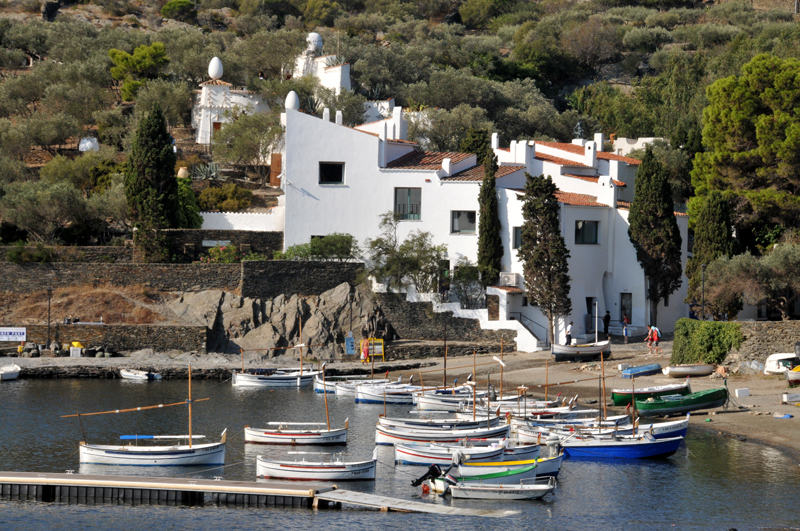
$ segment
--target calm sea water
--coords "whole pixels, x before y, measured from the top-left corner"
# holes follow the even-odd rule
[[[468,529],[730,529],[797,528],[800,524],[795,508],[800,490],[800,466],[770,447],[716,437],[690,429],[686,446],[668,460],[624,462],[564,461],[556,494],[540,501],[501,503],[443,499],[410,486],[411,481],[426,471],[423,467],[394,466],[392,447],[379,447],[378,481],[346,484],[342,488],[440,504],[518,510],[520,514],[502,519],[380,512],[346,507],[340,511],[296,509],[241,509],[214,507],[181,507],[96,505],[92,506],[0,501],[0,530],[101,529],[105,530],[174,529],[214,530],[265,529]],[[131,467],[79,467],[77,443],[83,438],[77,420],[59,418],[63,415],[182,401],[188,395],[186,382],[139,382],[77,380],[22,380],[0,385],[2,424],[0,431],[0,470],[18,471],[110,473],[210,478],[219,475],[232,480],[255,480],[255,455],[286,457],[287,448],[243,444],[243,426],[260,426],[269,421],[326,421],[323,398],[309,390],[275,391],[231,388],[230,382],[193,382],[193,398],[210,397],[209,401],[194,404],[193,431],[216,439],[226,426],[229,432],[226,467],[218,469]],[[82,420],[85,436],[90,442],[115,444],[121,434],[185,434],[188,416],[184,405],[153,411],[87,417]],[[349,418],[348,446],[341,449],[348,460],[370,459],[374,446],[374,426],[382,405],[356,405],[350,400],[329,399],[331,426],[340,426]],[[389,407],[389,416],[407,416],[408,406]]]

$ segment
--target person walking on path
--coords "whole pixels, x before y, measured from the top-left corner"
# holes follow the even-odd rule
[[[624,341],[626,345],[628,341],[628,326],[629,322],[628,318],[626,314],[623,314],[622,323],[622,329]]]
[[[653,335],[653,331],[651,325],[647,325],[647,329],[646,342],[648,349],[648,355],[652,355],[653,353],[653,341],[652,337]]]
[[[660,331],[655,325],[651,325],[651,329],[653,348],[655,354],[663,354],[663,350],[659,346],[659,341],[661,336]]]
[[[609,334],[609,327],[611,318],[610,313],[610,311],[606,311],[606,313],[602,318],[604,333],[607,337],[607,339],[610,339]]]
[[[574,322],[570,321],[566,329],[566,345],[571,345],[572,339],[572,329],[573,323]]]

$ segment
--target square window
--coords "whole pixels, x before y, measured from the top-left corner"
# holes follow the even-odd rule
[[[575,230],[575,244],[598,244],[598,221],[576,221]]]
[[[344,163],[336,162],[319,162],[319,184],[344,184]]]
[[[394,212],[399,215],[401,220],[421,220],[421,188],[395,188],[395,205]]]
[[[519,249],[521,245],[522,237],[522,227],[513,227],[512,249]]]
[[[465,233],[474,234],[476,231],[476,211],[451,211],[451,233]]]

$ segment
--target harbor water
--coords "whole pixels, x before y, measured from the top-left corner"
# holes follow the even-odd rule
[[[229,508],[210,505],[194,507],[59,504],[0,501],[0,530],[102,529],[106,530],[183,529],[201,530],[272,529],[497,529],[585,530],[590,529],[732,529],[796,528],[800,522],[794,510],[800,490],[800,466],[781,452],[770,447],[718,436],[690,428],[686,444],[668,460],[623,462],[566,460],[555,493],[542,500],[512,502],[451,500],[411,487],[411,481],[425,472],[426,468],[394,465],[392,447],[381,445],[376,482],[339,483],[339,488],[437,504],[520,511],[515,515],[502,519],[375,511],[347,506],[339,510]],[[287,451],[342,452],[345,460],[365,460],[372,457],[377,416],[385,411],[383,405],[365,405],[328,396],[331,427],[341,427],[349,417],[348,446],[326,448],[244,445],[243,426],[264,427],[271,421],[326,421],[323,397],[310,390],[234,389],[229,382],[193,381],[192,398],[211,398],[193,405],[193,432],[217,440],[225,427],[229,430],[225,467],[139,467],[79,466],[78,443],[81,439],[100,444],[119,444],[119,435],[173,435],[187,433],[188,408],[183,406],[129,413],[62,419],[64,415],[179,402],[187,397],[187,381],[134,382],[119,380],[66,379],[62,380],[20,380],[0,384],[3,426],[0,432],[0,470],[132,475],[255,480],[256,455],[294,459]],[[408,416],[409,406],[388,406],[388,416]]]

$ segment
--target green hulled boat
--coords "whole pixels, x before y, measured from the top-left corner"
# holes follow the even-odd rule
[[[615,406],[628,406],[632,401],[631,397],[635,395],[636,402],[645,400],[649,398],[655,398],[666,395],[688,395],[691,391],[688,378],[686,381],[680,384],[673,384],[635,389],[612,389],[612,399]]]
[[[727,388],[718,388],[682,395],[667,395],[642,401],[636,400],[636,407],[642,415],[647,416],[668,415],[688,412],[701,409],[708,409],[722,406],[727,401],[728,395]]]

